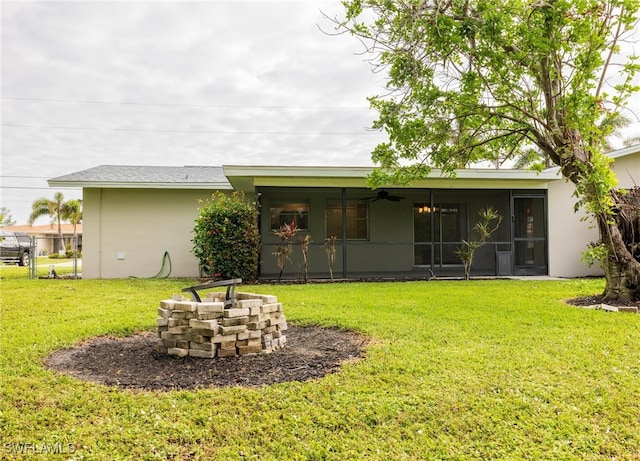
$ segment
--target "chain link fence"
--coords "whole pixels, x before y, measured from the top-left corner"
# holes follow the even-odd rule
[[[14,262],[4,262],[0,264],[0,278],[5,279],[56,279],[60,278],[71,279],[80,278],[82,269],[81,248],[79,248],[77,235],[63,239],[63,250],[55,250],[60,247],[59,237],[31,237],[31,244],[29,250],[29,257],[24,265]]]

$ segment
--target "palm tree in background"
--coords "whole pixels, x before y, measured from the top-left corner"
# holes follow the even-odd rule
[[[71,220],[74,225],[74,235],[75,233],[75,225],[81,221],[81,200],[70,200],[65,202],[62,192],[56,192],[52,200],[43,197],[34,201],[32,205],[32,212],[29,218],[29,224],[32,225],[39,217],[47,215],[51,217],[51,224],[57,223],[57,229],[58,233],[57,240],[57,250],[64,250],[61,226],[62,221]]]
[[[69,213],[66,218],[73,226],[73,232],[75,236],[77,234],[76,230],[77,226],[82,220],[82,199],[73,199],[66,202],[69,206]]]
[[[640,136],[622,137],[621,131],[629,126],[633,121],[629,117],[619,114],[620,115],[605,118],[601,124],[601,128],[609,127],[611,128],[612,136],[620,139],[625,147],[628,147],[640,143]],[[614,147],[608,138],[605,146],[605,150],[610,151],[614,149]]]

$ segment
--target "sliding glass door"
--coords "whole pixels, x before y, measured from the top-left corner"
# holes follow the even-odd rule
[[[419,266],[438,266],[461,265],[460,257],[455,253],[463,239],[467,239],[467,220],[466,205],[459,203],[438,203],[431,206],[425,203],[414,203],[414,265]]]

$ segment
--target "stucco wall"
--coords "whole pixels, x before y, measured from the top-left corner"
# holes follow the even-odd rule
[[[171,277],[193,277],[199,275],[198,261],[191,252],[194,222],[198,212],[198,199],[208,199],[214,191],[198,190],[120,189],[84,189],[84,219],[83,278],[104,278],[149,277],[155,275],[160,270],[165,250],[169,253],[172,265]]]
[[[549,276],[563,277],[598,276],[603,274],[601,268],[597,265],[590,268],[580,261],[581,254],[586,248],[587,244],[598,240],[598,232],[592,221],[579,221],[584,216],[584,212],[574,213],[573,209],[576,199],[572,194],[574,190],[573,184],[562,180],[549,182]],[[640,184],[640,152],[618,158],[611,166],[618,179],[619,186],[625,188]]]
[[[601,275],[602,271],[599,266],[589,267],[581,262],[581,254],[587,248],[587,244],[598,239],[597,229],[593,228],[592,223],[587,221],[580,221],[585,216],[583,212],[574,212],[574,206],[577,200],[573,195],[575,185],[564,180],[549,182],[548,195],[548,241],[549,275],[556,277],[576,277]]]
[[[84,188],[83,278],[125,278],[129,276],[148,277],[156,274],[160,269],[165,251],[169,252],[172,264],[171,277],[194,277],[199,275],[198,262],[191,252],[192,233],[199,206],[198,199],[208,199],[214,190],[142,189],[116,189]],[[408,271],[413,270],[413,246],[412,203],[426,200],[425,192],[399,190],[405,200],[398,202],[378,201],[371,204],[369,211],[370,232],[368,246],[355,241],[348,244],[347,272]],[[549,275],[563,277],[601,275],[600,267],[590,268],[580,262],[581,254],[588,243],[598,238],[597,231],[586,222],[579,221],[582,215],[574,213],[573,185],[561,180],[548,182],[548,257]],[[291,199],[304,199],[310,202],[310,231],[313,241],[309,256],[310,274],[328,275],[327,258],[323,246],[325,234],[325,207],[327,198],[340,199],[340,188],[298,190],[283,187],[269,189],[263,197],[262,231],[263,235],[262,274],[277,274],[276,258],[271,254],[279,239],[269,232],[268,208],[270,200]],[[622,188],[640,184],[640,152],[618,158],[613,167]],[[342,273],[342,248],[337,244],[334,269],[336,277]],[[359,199],[372,196],[371,190],[352,191],[348,198]],[[491,202],[490,198],[476,192],[473,199],[479,207]],[[288,265],[289,271],[299,271],[299,249],[295,248],[293,264]],[[479,260],[475,267],[491,272],[493,267],[489,264],[485,269]],[[469,216],[474,216],[477,211],[474,207],[469,207]],[[502,183],[491,183],[489,187],[508,186]],[[496,237],[501,241],[510,239],[508,235]],[[506,216],[507,210],[498,210]]]
[[[640,186],[640,151],[637,153],[616,159],[612,167],[613,171],[614,171],[619,182],[619,187],[628,188],[635,186]]]

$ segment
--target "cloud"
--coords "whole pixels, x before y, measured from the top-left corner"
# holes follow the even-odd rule
[[[381,133],[367,131],[376,116],[368,107],[366,97],[383,92],[384,77],[373,73],[361,53],[361,44],[350,35],[330,36],[335,27],[322,16],[340,16],[344,9],[339,1],[300,1],[119,2],[68,1],[2,2],[2,124],[2,184],[33,186],[33,190],[3,188],[2,203],[18,218],[27,215],[30,202],[42,195],[53,194],[43,179],[102,164],[196,165],[243,164],[301,164],[368,165],[372,149],[385,138]],[[7,178],[3,176],[26,176],[30,178]]]
[[[43,179],[100,164],[151,164],[170,165],[240,163],[247,164],[318,164],[369,164],[369,153],[382,136],[364,131],[374,120],[365,98],[379,85],[366,64],[354,54],[359,45],[348,37],[331,37],[319,31],[318,24],[325,26],[321,10],[333,14],[343,9],[339,2],[291,1],[240,2],[40,2],[3,2],[2,19],[2,157],[4,182],[34,189],[3,189],[2,206],[7,206],[18,219],[27,215],[30,201],[48,193]]]

